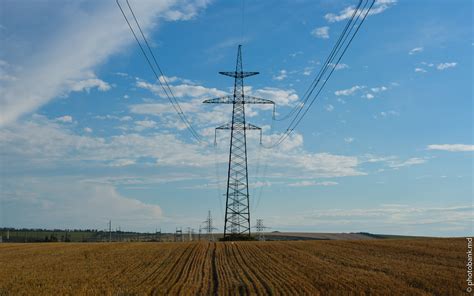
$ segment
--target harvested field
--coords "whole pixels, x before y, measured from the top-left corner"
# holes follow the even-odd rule
[[[0,244],[0,295],[59,295],[72,294],[131,295],[154,294],[177,295],[247,294],[320,295],[461,295],[466,287],[465,278],[466,243],[464,239],[413,239],[409,240],[311,241],[280,242],[156,243],[71,243],[13,244]]]

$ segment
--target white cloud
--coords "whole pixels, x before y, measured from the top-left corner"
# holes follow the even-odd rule
[[[160,75],[158,80],[162,83],[172,83],[176,82],[180,80],[178,77],[174,76],[166,76]]]
[[[173,85],[171,84],[169,85],[172,92],[176,98],[189,97],[196,98],[211,97],[209,98],[222,96],[226,94],[224,91],[219,90],[215,88],[207,88],[203,86],[184,83],[184,84]],[[161,86],[157,84],[153,84],[143,81],[137,81],[136,86],[142,88],[147,89],[151,91],[162,98],[167,98],[166,94],[163,90]]]
[[[359,161],[357,157],[336,155],[325,153],[317,153],[313,154],[309,153],[304,153],[293,160],[296,162],[296,167],[299,167],[309,171],[315,177],[329,177],[352,176],[365,175],[365,173],[358,171],[357,168]]]
[[[16,12],[13,5],[4,7],[5,13],[15,15],[21,18],[16,20],[24,26],[15,37],[18,44],[13,42],[6,47],[2,47],[3,56],[13,56],[7,59],[8,63],[12,63],[16,53],[12,48],[17,48],[19,44],[29,44],[34,36],[41,35],[41,40],[48,40],[41,44],[22,48],[26,51],[18,55],[19,66],[27,65],[15,75],[17,79],[9,82],[0,88],[0,126],[14,121],[23,114],[30,113],[55,98],[74,90],[95,87],[105,91],[109,86],[100,80],[95,80],[89,76],[92,69],[103,62],[111,55],[119,52],[134,42],[121,14],[117,12],[117,8],[114,1],[98,2],[93,5],[80,5],[76,2],[61,2],[54,10],[65,12],[52,17],[44,26],[36,19],[38,9],[48,9],[49,2],[36,2],[37,8],[20,12]],[[142,27],[147,33],[157,23],[156,16],[163,16],[171,20],[186,20],[194,17],[199,9],[206,6],[207,1],[190,1],[136,1],[134,5],[135,13],[139,16]],[[28,52],[25,48],[32,48]],[[179,7],[174,5],[180,3]]]
[[[374,97],[375,96],[370,93],[366,93],[368,94],[363,95],[363,97],[369,100],[373,99]]]
[[[428,72],[424,69],[422,68],[418,68],[418,67],[414,69],[415,72],[420,73],[425,73]]]
[[[8,126],[0,131],[0,141],[2,145],[2,152],[6,161],[2,164],[5,170],[12,168],[19,171],[23,168],[49,168],[72,167],[79,168],[86,165],[88,168],[109,166],[124,166],[134,164],[140,159],[146,159],[147,165],[165,167],[171,171],[183,169],[196,171],[201,178],[206,171],[214,168],[216,157],[215,152],[207,147],[192,143],[183,142],[173,134],[155,132],[142,135],[135,133],[122,134],[105,138],[88,134],[76,134],[66,126],[48,120],[44,117],[36,115],[30,120]],[[335,155],[328,153],[310,153],[303,150],[303,136],[299,134],[292,134],[289,139],[277,148],[270,151],[265,150],[260,153],[261,160],[270,163],[271,171],[276,173],[281,171],[284,176],[299,176],[303,173],[309,178],[323,178],[366,175],[357,168],[361,163],[358,157],[354,156]],[[257,149],[253,145],[258,145],[258,132],[249,136],[249,149]],[[218,152],[217,159],[219,163],[227,162],[227,149],[222,149]],[[262,138],[265,145],[272,143],[281,135],[271,134]],[[217,147],[224,147],[220,141]],[[250,154],[250,158],[255,157],[254,153]]]
[[[430,67],[434,67],[435,66],[434,63],[421,62],[422,65]]]
[[[383,117],[386,118],[384,117],[394,116],[398,116],[400,115],[399,112],[392,110],[388,110],[390,111],[381,111],[379,114],[379,116]],[[375,118],[379,117],[376,114]]]
[[[353,6],[349,6],[344,9],[337,14],[329,13],[324,16],[327,21],[331,23],[336,22],[342,21],[351,18],[357,8]],[[368,15],[375,15],[381,13],[397,3],[397,0],[377,0],[370,11],[369,11]],[[367,9],[362,9],[362,16],[366,14]]]
[[[339,184],[336,182],[332,181],[328,181],[318,182],[310,180],[305,180],[303,181],[296,182],[292,183],[289,183],[288,186],[295,187],[300,187],[317,186],[333,186]]]
[[[103,81],[95,76],[95,74],[89,73],[87,74],[87,79],[81,80],[71,80],[65,83],[69,86],[66,87],[71,91],[78,91],[76,92],[83,91],[90,92],[91,88],[96,88],[100,91],[106,91],[110,90],[111,86],[106,82]]]
[[[391,168],[397,169],[425,163],[428,160],[421,158],[414,157],[404,161],[390,161],[388,162],[388,166]]]
[[[304,53],[301,51],[296,51],[298,52],[290,53],[289,56],[293,58],[294,58],[299,55],[301,55]]]
[[[87,127],[86,128],[85,126],[84,131],[88,133],[92,133],[93,131],[91,128]]]
[[[472,205],[450,206],[438,207],[440,206],[429,206],[423,207],[411,205],[406,205],[389,204],[371,208],[333,209],[315,210],[309,213],[297,215],[304,218],[299,223],[313,224],[315,223],[321,227],[326,227],[330,225],[342,225],[345,231],[366,231],[380,233],[380,230],[387,232],[399,234],[419,233],[423,226],[432,226],[431,232],[435,235],[440,235],[444,232],[439,227],[455,226],[469,233],[471,227],[472,215],[474,208]],[[451,233],[448,229],[447,234]]]
[[[313,68],[314,67],[305,67],[303,71],[303,75],[307,76],[311,75]]]
[[[337,70],[348,69],[349,67],[347,64],[343,63],[339,63],[335,66],[335,70]]]
[[[192,83],[192,88],[200,90],[198,94],[194,94],[186,93],[190,96],[195,98],[190,101],[181,100],[180,105],[181,109],[186,115],[188,119],[199,126],[203,125],[207,126],[213,124],[222,124],[228,121],[230,117],[231,105],[212,104],[201,104],[204,99],[217,97],[229,94],[215,88],[209,88]],[[137,114],[160,116],[160,120],[164,120],[166,126],[181,129],[186,128],[176,115],[176,111],[172,105],[167,102],[163,103],[154,103],[134,104],[129,106],[131,112]],[[244,88],[247,95],[259,97],[273,101],[279,106],[287,106],[291,105],[298,100],[298,96],[293,89],[284,89],[268,87],[255,90],[249,86]],[[248,117],[253,117],[258,114],[257,110],[268,110],[274,108],[270,105],[248,105],[246,115]],[[156,93],[160,94],[161,87],[155,84],[151,84],[140,80],[136,85]],[[171,83],[170,87],[176,89],[184,85],[172,85]],[[182,81],[183,79],[179,78],[175,81]]]
[[[314,36],[318,38],[324,39],[328,39],[329,37],[329,27],[327,26],[322,26],[324,27],[319,27],[312,30],[311,33]]]
[[[94,117],[97,119],[104,120],[108,119],[112,119],[122,121],[131,121],[133,118],[130,116],[123,116],[121,117],[113,115],[106,114],[108,115],[98,115]]]
[[[130,116],[123,116],[118,119],[121,121],[131,121],[133,118]]]
[[[375,93],[383,92],[387,90],[388,90],[388,88],[384,86],[380,86],[382,87],[377,87],[371,88],[371,91]]]
[[[135,125],[135,130],[139,131],[143,131],[142,130],[156,127],[157,123],[155,121],[151,120],[144,120],[142,121],[136,121],[134,122],[136,126]]]
[[[428,145],[427,149],[430,150],[436,150],[454,152],[461,152],[474,151],[474,145],[458,144],[431,144],[433,145]]]
[[[285,79],[286,77],[287,79],[287,71],[283,69],[284,70],[280,70],[278,75],[273,76],[273,79],[276,80],[280,81]]]
[[[455,62],[449,62],[445,63],[441,63],[436,66],[437,69],[440,70],[444,70],[446,69],[455,67],[458,64]]]
[[[65,116],[58,117],[54,120],[61,122],[66,123],[72,123],[73,119],[72,116],[68,115],[63,115]]]
[[[265,88],[255,90],[250,92],[251,95],[274,101],[277,106],[286,106],[290,105],[294,103],[299,99],[297,94],[296,94],[295,90],[291,89],[283,89],[271,87],[263,87]]]
[[[113,160],[110,164],[110,166],[115,167],[122,167],[132,165],[136,163],[136,161],[132,159],[115,159],[117,160]]]
[[[332,63],[327,64],[331,67],[334,67],[336,71],[338,70],[347,69],[350,67],[347,64],[343,63],[338,63],[337,65]]]
[[[408,53],[409,55],[413,55],[414,54],[423,52],[424,48],[422,47],[418,47],[411,49]]]
[[[2,192],[3,197],[10,202],[2,204],[5,208],[3,212],[5,216],[1,218],[4,223],[17,227],[44,228],[84,228],[103,229],[110,218],[115,225],[126,222],[127,227],[139,230],[153,229],[158,221],[164,219],[160,206],[143,202],[136,199],[119,194],[113,186],[106,184],[81,182],[78,178],[70,177],[56,177],[33,177],[14,179],[4,179],[5,191]],[[21,192],[15,188],[22,188]]]
[[[347,143],[351,143],[355,140],[354,139],[353,137],[348,137],[344,138],[344,141]]]
[[[329,104],[324,107],[328,112],[330,112],[334,110],[334,106],[330,104]]]
[[[3,60],[0,59],[0,82],[9,82],[16,81],[17,79],[13,74],[12,72],[15,70],[14,67],[7,62]]]
[[[161,115],[167,113],[174,113],[176,112],[171,103],[146,103],[144,104],[139,104],[129,105],[130,112],[137,114],[154,115]],[[186,103],[181,102],[180,106],[183,112],[197,112],[199,105],[188,102]]]
[[[353,94],[359,90],[366,88],[364,87],[366,86],[362,86],[356,85],[348,89],[340,90],[335,91],[335,95],[338,96],[348,96]]]
[[[19,159],[31,159],[30,164],[45,165],[50,166],[65,163],[69,166],[73,163],[92,162],[97,165],[104,164],[120,159],[130,159],[135,160],[142,157],[156,160],[156,164],[161,166],[192,167],[207,166],[214,163],[214,155],[207,153],[197,144],[188,144],[179,140],[174,134],[158,133],[143,135],[132,133],[103,138],[86,135],[76,135],[67,128],[41,116],[35,116],[31,120],[13,125],[9,128],[5,128],[0,131],[0,139],[5,157],[8,161],[5,165],[15,163]]]

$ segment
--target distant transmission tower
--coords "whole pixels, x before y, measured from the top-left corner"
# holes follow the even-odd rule
[[[256,226],[255,226],[257,234],[257,239],[260,241],[265,241],[265,238],[264,233],[266,228],[269,228],[264,226],[263,219],[257,219],[256,222]]]
[[[214,227],[213,224],[213,220],[211,215],[211,211],[209,209],[207,218],[204,222],[203,220],[204,225],[204,229],[205,229],[207,234],[208,240],[213,241],[214,241],[213,229],[214,230],[218,229]]]
[[[109,226],[108,224],[109,228],[109,242],[113,241],[112,240],[112,234],[111,230],[112,228],[112,224],[110,223],[112,223],[110,219],[109,221]]]
[[[176,228],[175,236],[174,237],[174,241],[176,242],[178,241],[183,242],[183,237],[182,228]]]
[[[233,95],[212,99],[206,100],[202,103],[221,104],[233,104],[232,121],[216,128],[216,130],[225,130],[230,129],[231,133],[229,159],[227,184],[226,199],[225,225],[224,230],[224,239],[236,239],[241,236],[250,236],[250,216],[249,199],[248,180],[247,157],[246,134],[246,130],[259,130],[261,139],[261,128],[246,122],[245,113],[245,104],[274,104],[274,101],[248,96],[244,96],[244,87],[243,78],[259,74],[259,72],[243,72],[241,46],[239,44],[238,49],[235,72],[218,72],[220,74],[234,78],[234,90]]]

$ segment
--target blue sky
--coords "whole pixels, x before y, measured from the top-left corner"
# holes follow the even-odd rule
[[[230,119],[230,107],[201,104],[203,100],[231,92],[233,81],[216,73],[234,70],[237,45],[243,44],[243,69],[262,73],[246,80],[247,94],[277,101],[277,112],[281,117],[297,104],[329,53],[347,20],[348,11],[357,1],[245,1],[243,11],[241,1],[174,0],[162,1],[138,1],[130,0],[170,84],[189,120],[208,143],[202,145],[193,141],[157,84],[114,1],[3,1],[0,5],[0,131],[1,189],[0,226],[62,228],[105,228],[109,219],[122,229],[146,231],[173,231],[177,226],[198,228],[210,209],[218,227],[222,230],[226,170],[229,134],[219,132],[217,149],[213,146],[214,128]],[[473,113],[472,64],[473,50],[472,1],[423,1],[379,0],[315,104],[290,138],[276,149],[269,150],[259,146],[257,134],[249,135],[248,144],[252,224],[259,217],[274,230],[290,231],[341,232],[363,231],[393,234],[459,236],[473,233]],[[253,107],[247,110],[248,121],[264,127],[263,143],[269,145],[286,129],[288,122],[272,121],[271,109]]]

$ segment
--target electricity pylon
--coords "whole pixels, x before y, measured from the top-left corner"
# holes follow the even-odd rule
[[[214,241],[214,239],[213,230],[217,230],[218,229],[213,226],[213,220],[211,215],[211,211],[209,209],[207,218],[204,222],[203,220],[204,226],[205,231],[206,229],[207,236],[209,241]]]
[[[257,239],[260,241],[265,241],[265,237],[264,233],[266,228],[270,228],[265,226],[264,227],[263,219],[257,219],[256,221],[256,225],[254,226],[256,229],[257,235]]]
[[[226,205],[224,235],[224,239],[237,239],[242,236],[250,236],[250,216],[249,199],[248,180],[247,157],[246,134],[246,130],[260,130],[260,143],[261,141],[261,128],[252,124],[246,122],[245,113],[245,104],[274,104],[274,101],[244,95],[244,78],[259,74],[259,72],[243,72],[241,46],[239,44],[238,49],[235,72],[218,72],[220,74],[234,78],[234,88],[233,95],[206,100],[202,103],[221,104],[233,104],[232,121],[216,128],[216,130],[231,130],[228,172],[226,198]]]

